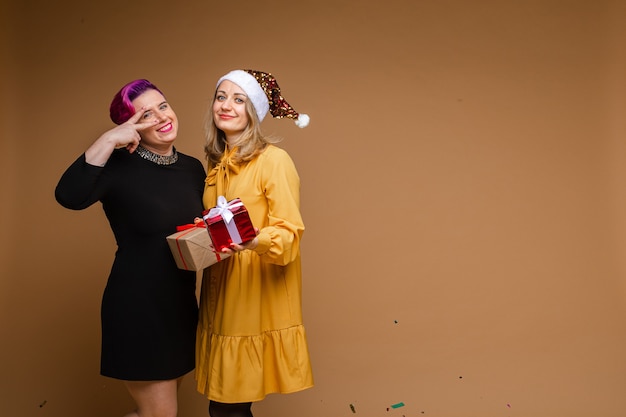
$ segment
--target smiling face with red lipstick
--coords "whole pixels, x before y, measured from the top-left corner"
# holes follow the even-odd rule
[[[132,103],[137,113],[143,111],[140,122],[149,122],[154,121],[156,124],[139,132],[141,139],[141,146],[155,153],[162,155],[171,155],[173,152],[173,143],[177,137],[178,123],[177,116],[164,97],[159,91],[153,89],[149,89],[133,100]]]

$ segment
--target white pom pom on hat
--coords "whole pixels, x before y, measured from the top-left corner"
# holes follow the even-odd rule
[[[243,89],[252,102],[260,122],[264,119],[268,112],[275,118],[288,118],[293,119],[298,127],[303,128],[309,125],[310,121],[310,117],[306,114],[300,114],[293,109],[286,100],[282,97],[280,88],[276,80],[272,74],[259,71],[245,69],[247,70],[234,70],[225,75],[218,80],[217,87],[223,80],[228,80],[236,84]]]
[[[299,127],[302,128],[307,127],[310,121],[310,117],[306,114],[299,114],[298,118],[295,120],[295,124]]]

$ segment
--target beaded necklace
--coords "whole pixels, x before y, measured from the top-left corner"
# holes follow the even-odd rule
[[[154,153],[147,149],[139,145],[136,150],[139,156],[147,160],[160,165],[170,165],[175,163],[178,159],[178,153],[174,147],[172,155],[166,155],[168,156],[161,155]]]

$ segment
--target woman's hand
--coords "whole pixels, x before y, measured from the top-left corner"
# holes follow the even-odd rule
[[[222,251],[224,253],[231,254],[235,252],[238,252],[249,249],[250,250],[254,250],[258,245],[258,240],[255,236],[255,238],[249,241],[242,244],[237,244],[231,243],[230,248],[223,248]],[[255,227],[255,232],[258,236],[259,229]]]
[[[131,153],[135,151],[141,139],[139,132],[140,131],[158,124],[158,120],[153,120],[149,122],[139,122],[144,113],[144,107],[137,112],[126,122],[117,126],[101,135],[91,146],[85,153],[86,162],[92,165],[100,166],[104,166],[115,148],[125,148]]]

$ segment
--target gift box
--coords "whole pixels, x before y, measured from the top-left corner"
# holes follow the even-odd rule
[[[227,202],[225,197],[219,196],[217,202],[217,206],[209,210],[203,211],[203,218],[205,222],[215,250],[219,252],[224,248],[230,248],[231,243],[240,244],[245,243],[255,238],[256,234],[247,210],[239,198]]]
[[[166,238],[177,265],[181,269],[195,271],[199,271],[220,261],[231,255],[223,253],[217,253],[213,251],[211,238],[204,223],[199,223],[194,225],[192,224],[177,227],[177,232],[171,235]]]

